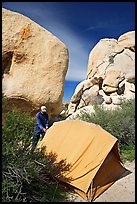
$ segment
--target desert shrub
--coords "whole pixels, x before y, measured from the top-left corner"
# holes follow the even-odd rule
[[[5,113],[5,124],[2,129],[2,201],[5,202],[56,202],[64,200],[67,196],[67,192],[64,186],[59,183],[59,178],[65,179],[62,173],[68,171],[69,165],[63,160],[58,163],[56,161],[56,154],[45,155],[44,152],[46,147],[36,152],[31,150],[31,139],[33,132],[33,128],[35,123],[35,119],[31,118],[27,113],[21,113],[16,110],[12,110],[12,111]]]
[[[135,145],[135,100],[123,100],[119,108],[118,108],[114,110],[106,110],[99,105],[95,104],[94,106],[95,112],[90,114],[83,111],[80,112],[82,113],[75,118],[78,119],[83,120],[85,121],[94,123],[99,125],[104,129],[110,133],[117,138],[118,138],[119,142],[119,145],[120,153],[125,156],[129,153],[131,155],[132,153],[132,157],[127,157],[129,156],[126,157],[131,159],[129,160],[133,160],[134,159]],[[131,154],[131,151],[127,151],[130,146],[130,150],[133,150]],[[123,151],[128,153],[122,154]]]

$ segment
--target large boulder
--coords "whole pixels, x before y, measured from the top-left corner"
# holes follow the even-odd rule
[[[127,48],[133,51],[134,53],[135,51],[135,32],[133,31],[129,31],[131,32],[128,32],[122,35],[118,38],[118,44],[121,46],[125,48]]]
[[[68,68],[68,50],[66,46],[56,37],[51,33],[27,17],[15,12],[10,11],[6,9],[2,9],[2,72],[3,76],[2,83],[2,90],[3,94],[10,102],[10,104],[14,104],[18,107],[31,112],[32,110],[37,111],[43,104],[47,106],[49,115],[51,118],[57,115],[61,112],[63,108],[62,99],[64,92],[64,84],[65,78]]]

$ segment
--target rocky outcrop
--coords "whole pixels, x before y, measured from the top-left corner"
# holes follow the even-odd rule
[[[131,31],[124,34],[119,37],[118,40],[114,39],[104,39],[100,40],[97,44],[91,51],[89,57],[87,73],[86,79],[79,84],[78,85],[71,99],[70,103],[68,107],[68,114],[73,114],[77,110],[82,107],[92,105],[95,103],[100,103],[104,107],[110,109],[115,108],[121,104],[122,99],[135,99],[135,86],[133,82],[135,81],[135,32]],[[97,82],[94,84],[91,82],[95,80]]]
[[[81,114],[86,114],[84,113],[88,114],[86,113],[90,114],[94,114],[95,112],[94,107],[91,105],[87,106],[85,106],[78,109],[74,112],[71,112],[68,116],[67,118],[66,116],[66,120],[71,119],[73,119],[78,120],[76,119],[80,120],[83,120],[81,116]]]
[[[135,77],[135,33],[136,32],[132,31],[122,35],[117,39],[119,40],[113,39],[104,39],[100,40],[97,44],[91,51],[89,57],[87,73],[87,79],[89,78],[98,77],[102,77],[103,79],[107,76],[106,71],[110,70],[114,70],[122,73],[123,77],[129,80],[130,80]]]
[[[2,84],[2,90],[3,94],[10,102],[10,104],[14,104],[18,107],[23,108],[30,111],[39,109],[42,104],[47,106],[50,117],[53,117],[59,114],[62,110],[62,99],[64,92],[64,82],[68,67],[68,50],[66,46],[56,37],[51,33],[34,22],[30,19],[22,15],[15,12],[10,11],[6,9],[2,9],[2,71],[3,75]]]

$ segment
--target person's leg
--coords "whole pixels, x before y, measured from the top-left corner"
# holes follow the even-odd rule
[[[41,131],[42,139],[44,138],[45,134],[45,132],[43,131]]]
[[[34,132],[32,140],[32,148],[35,148],[39,140],[40,136],[40,130],[36,125],[34,128]]]

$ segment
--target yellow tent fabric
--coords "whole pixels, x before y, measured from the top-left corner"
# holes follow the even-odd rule
[[[72,180],[68,183],[73,186],[75,191],[81,196],[89,201],[92,195],[92,200],[94,200],[101,194],[110,186],[117,180],[121,177],[121,176],[126,170],[122,165],[120,161],[117,144],[118,140],[113,136],[98,125],[78,120],[63,120],[65,121],[55,122],[51,128],[49,128],[45,136],[41,142],[37,146],[37,148],[41,148],[46,145],[46,152],[52,152],[57,154],[57,161],[64,159],[66,159],[67,163],[71,164],[72,166],[69,172],[67,173],[66,178],[72,178]],[[92,191],[90,186],[92,181]]]

